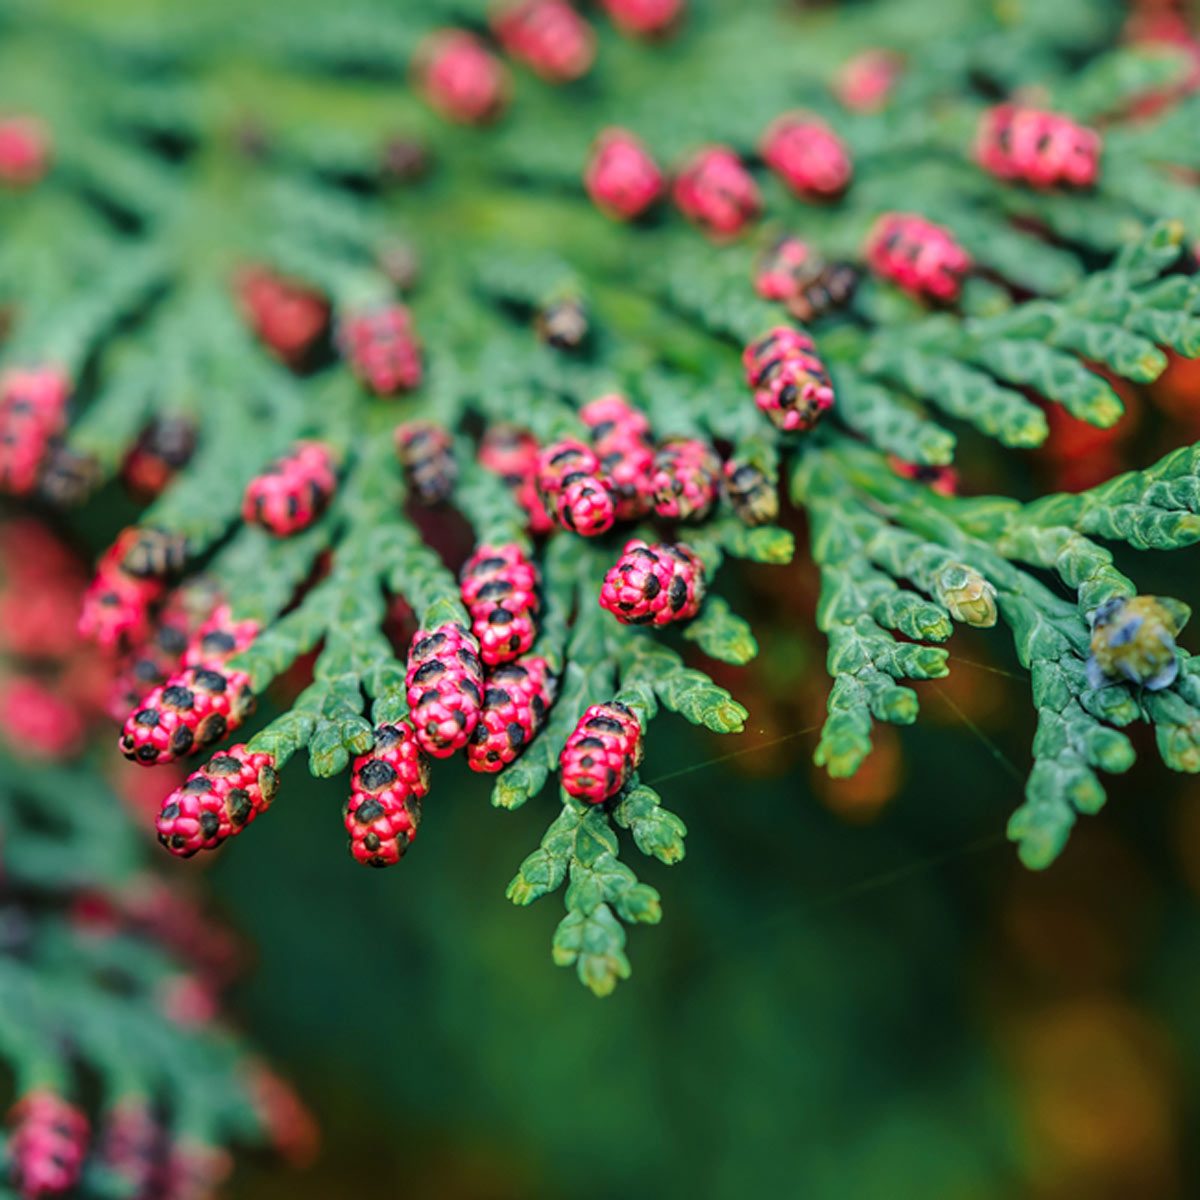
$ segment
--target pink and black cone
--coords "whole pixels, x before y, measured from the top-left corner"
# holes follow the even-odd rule
[[[952,465],[930,465],[915,463],[890,454],[888,464],[899,476],[927,485],[934,493],[944,496],[953,496],[957,494],[959,479],[957,470]]]
[[[429,769],[411,724],[407,720],[393,724],[381,724],[375,728],[375,745],[370,752],[355,759],[352,767],[351,782],[354,791],[377,796],[388,789],[396,789],[422,798],[429,790]]]
[[[661,37],[671,32],[679,24],[685,9],[685,0],[601,0],[601,5],[618,30],[631,36],[651,38]]]
[[[568,438],[552,444],[541,451],[538,459],[537,482],[545,507],[554,514],[562,526],[583,536],[597,536],[611,527],[615,519],[615,506],[613,498],[599,477],[600,461],[595,452],[581,441]]]
[[[114,719],[122,721],[146,694],[180,671],[184,664],[183,657],[194,637],[214,613],[218,597],[215,587],[203,582],[193,582],[174,590],[167,597],[158,613],[155,626],[145,641],[133,649],[113,683],[107,710]]]
[[[239,727],[254,710],[256,699],[245,672],[205,667],[188,667],[143,698],[138,709],[126,719],[119,741],[120,747],[126,758],[145,766],[164,764],[211,746]]]
[[[530,656],[496,668],[487,674],[480,718],[467,749],[468,763],[472,770],[485,773],[497,772],[518,758],[543,725],[555,695],[555,683],[545,658]]]
[[[165,582],[152,575],[135,576],[125,566],[131,548],[141,543],[141,533],[135,526],[124,530],[100,558],[93,578],[85,592],[78,628],[81,635],[105,650],[125,651],[145,642],[150,635],[150,611],[162,598],[166,590]]]
[[[516,545],[484,545],[478,548],[461,570],[461,595],[472,617],[472,630],[480,646],[480,655],[484,664],[491,666],[517,658],[531,648],[537,632],[535,618],[539,605],[537,590],[540,582],[536,568]]]
[[[834,403],[834,391],[824,364],[817,354],[811,337],[788,326],[778,326],[746,346],[743,356],[747,382],[754,392],[755,403],[777,427],[786,432],[803,432],[811,429]]]
[[[159,1189],[154,1200],[217,1200],[219,1190],[232,1171],[232,1157],[227,1149],[190,1139],[184,1139],[170,1146],[160,1177]]]
[[[502,6],[491,19],[492,30],[508,54],[530,67],[537,74],[550,83],[564,83],[579,79],[590,70],[595,56],[595,36],[591,27],[567,0],[515,0]]]
[[[47,1089],[39,1089],[28,1093],[14,1105],[9,1114],[10,1132],[8,1146],[11,1179],[22,1200],[34,1200],[65,1195],[73,1190],[81,1174],[89,1138],[89,1124],[83,1112],[56,1093]]]
[[[1034,108],[1003,104],[989,109],[981,119],[976,141],[976,159],[985,170],[1000,179],[1022,182],[1034,188],[1087,187],[1095,184],[1099,175],[1102,140],[1099,133],[1061,114]]]
[[[558,521],[565,529],[585,537],[599,536],[612,527],[616,518],[616,510],[612,495],[598,476],[580,476],[568,483],[559,495],[556,510]]]
[[[222,604],[217,607],[189,641],[182,658],[182,667],[220,669],[230,659],[248,648],[259,634],[261,625],[254,619],[234,619],[230,605]]]
[[[584,184],[590,198],[606,214],[618,220],[632,220],[644,214],[662,198],[666,191],[666,180],[662,171],[642,142],[627,130],[611,127],[600,133],[593,144],[584,175]]]
[[[99,1157],[106,1170],[118,1177],[131,1197],[140,1198],[150,1196],[159,1171],[159,1160],[164,1148],[164,1130],[155,1117],[149,1101],[133,1097],[119,1101],[109,1112],[102,1127],[99,1149]]]
[[[406,677],[407,699],[417,742],[425,752],[437,758],[447,757],[466,745],[478,720],[482,696],[483,675],[475,639],[461,624],[450,622],[431,631],[419,630],[410,645]]]
[[[693,552],[683,544],[664,544],[650,545],[638,538],[627,543],[620,559],[606,574],[599,601],[600,605],[625,624],[663,626],[695,617],[706,595],[703,566]]]
[[[695,152],[684,164],[676,177],[673,189],[673,200],[682,213],[712,237],[720,239],[734,238],[759,216],[762,208],[761,196],[757,185],[736,153],[729,147],[717,145],[705,147]]]
[[[428,792],[429,776],[428,767],[410,722],[377,726],[373,751],[354,760],[351,778],[351,793],[342,810],[352,858],[365,865],[381,867],[397,863],[415,836],[420,818],[420,800]]]
[[[397,789],[390,789],[374,794],[356,790],[346,800],[343,813],[350,854],[359,864],[379,868],[397,863],[414,839],[420,822],[421,802],[417,795]]]
[[[338,337],[341,353],[358,379],[377,396],[387,397],[416,388],[421,382],[423,371],[420,341],[417,337],[409,309],[401,304],[387,304],[349,315],[339,324]]]
[[[214,850],[228,838],[238,834],[272,803],[278,787],[278,779],[272,754],[251,753],[245,745],[236,745],[216,755],[166,798],[156,823],[159,842],[171,853],[180,857],[189,857],[202,850]]]
[[[507,71],[500,61],[476,35],[462,29],[447,29],[434,32],[419,46],[415,56],[413,72],[417,88],[432,107],[450,120],[466,124],[482,124],[495,120],[506,106],[510,89]]]
[[[447,428],[433,422],[413,421],[398,425],[394,435],[397,454],[413,497],[422,505],[431,506],[443,503],[451,497],[458,479],[458,468],[453,449],[453,440]]]
[[[316,344],[325,332],[329,321],[329,305],[322,295],[298,282],[282,277],[269,268],[253,265],[239,269],[234,281],[235,294],[244,319],[262,343],[281,361],[292,367],[303,365],[310,358]]]
[[[178,471],[185,467],[191,459],[196,446],[197,430],[195,423],[189,417],[165,415],[154,420],[143,432],[135,445],[128,453],[121,467],[121,479],[126,487],[136,498],[150,500],[160,495]]]
[[[621,702],[589,706],[568,739],[560,756],[561,784],[568,793],[588,803],[599,804],[620,792],[641,762],[643,749],[641,725],[633,711]]]
[[[864,252],[870,266],[878,274],[914,295],[950,304],[958,298],[964,278],[971,268],[972,260],[948,229],[914,214],[891,213],[879,218],[869,234]]]
[[[695,439],[679,438],[664,442],[656,453],[652,483],[655,512],[661,517],[672,520],[702,520],[710,513],[718,498],[721,466],[719,457],[709,443]]]
[[[844,143],[822,120],[810,114],[789,112],[773,121],[762,137],[760,151],[764,160],[776,175],[798,196],[804,199],[828,200],[838,197],[849,185],[853,171],[849,154]]]
[[[594,450],[599,459],[600,479],[613,498],[615,520],[634,520],[648,514],[654,506],[654,489],[653,482],[655,454],[648,418],[618,393],[600,396],[580,409],[580,416],[590,431]]]
[[[279,459],[247,485],[243,503],[243,518],[247,523],[256,524],[281,537],[288,536],[307,528],[324,511],[336,490],[337,478],[332,454],[328,447],[318,442],[301,442],[287,455]]]
[[[554,521],[546,510],[537,486],[538,461],[539,451],[537,440],[527,431],[511,425],[500,425],[489,428],[480,442],[478,460],[485,468],[500,476],[513,492],[518,503],[527,514],[529,532],[536,535],[550,532],[554,527]]]
[[[14,114],[0,119],[0,184],[10,188],[26,188],[40,182],[49,169],[51,156],[51,137],[44,123],[35,117]]]
[[[723,476],[723,488],[726,496],[737,517],[745,524],[752,527],[773,523],[777,519],[779,511],[779,500],[777,486],[768,479],[762,470],[750,463],[731,460],[724,463]]]
[[[872,113],[886,108],[904,71],[904,61],[895,53],[889,50],[874,48],[859,53],[844,63],[834,80],[832,87],[835,96],[843,106],[853,112]]]
[[[65,428],[67,403],[72,385],[65,373],[52,366],[23,370],[8,370],[0,379],[0,492],[22,497],[33,491],[56,439]]]

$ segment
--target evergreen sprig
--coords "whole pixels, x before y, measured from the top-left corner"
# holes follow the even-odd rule
[[[1120,679],[1102,620],[1140,598],[1101,541],[1173,550],[1193,544],[1200,529],[1200,452],[1194,446],[1084,492],[1032,500],[941,497],[892,468],[946,468],[966,428],[1013,452],[1043,444],[1055,409],[1101,430],[1120,420],[1122,387],[1156,380],[1173,356],[1200,355],[1200,204],[1179,173],[1200,170],[1200,95],[1185,95],[1182,57],[1115,45],[1111,7],[1099,0],[1013,6],[873,4],[862,15],[800,31],[791,18],[728,0],[700,4],[669,49],[633,44],[601,29],[596,69],[562,94],[519,65],[512,109],[492,131],[450,126],[418,96],[428,35],[447,24],[467,27],[497,51],[485,5],[457,0],[418,5],[300,3],[251,21],[228,0],[145,27],[108,25],[71,5],[3,2],[5,98],[40,115],[53,137],[53,166],[30,192],[0,198],[8,235],[0,252],[0,289],[13,308],[2,365],[63,370],[72,381],[71,419],[50,453],[77,468],[80,487],[42,486],[50,498],[81,500],[122,473],[137,439],[170,419],[193,426],[198,449],[139,516],[137,526],[214,579],[233,619],[257,622],[257,637],[221,665],[259,693],[308,657],[312,681],[247,743],[279,767],[305,749],[314,775],[336,775],[375,749],[378,729],[409,719],[410,672],[395,626],[403,603],[424,632],[472,624],[455,575],[467,542],[516,547],[541,570],[537,656],[548,664],[556,697],[540,731],[495,778],[493,804],[513,810],[543,793],[584,713],[594,705],[623,704],[643,734],[662,707],[716,733],[740,733],[749,713],[690,653],[742,666],[758,652],[754,629],[713,586],[741,560],[782,565],[794,557],[795,522],[741,509],[728,485],[699,523],[648,520],[634,531],[687,544],[703,568],[709,595],[681,637],[617,621],[596,602],[630,527],[594,540],[529,534],[532,480],[500,480],[477,451],[506,426],[546,444],[592,437],[579,409],[599,395],[620,390],[645,414],[658,446],[689,438],[756,472],[768,498],[781,478],[806,517],[833,686],[815,760],[835,776],[852,775],[870,752],[874,722],[911,723],[919,711],[913,682],[945,676],[953,624],[1008,626],[1039,718],[1025,803],[1009,825],[1025,862],[1044,867],[1060,850],[1075,819],[1104,802],[1099,773],[1130,769],[1129,723],[1150,721],[1169,767],[1200,770],[1200,667],[1172,641],[1187,614],[1165,599],[1152,611],[1169,642],[1169,665]],[[752,287],[756,261],[781,231],[799,234],[822,259],[862,264],[876,219],[900,205],[947,229],[974,262],[955,303],[935,306],[870,273],[845,303],[819,306],[807,324],[836,399],[820,430],[782,433],[750,401],[741,359],[748,343],[792,323]],[[508,890],[519,905],[567,885],[553,956],[601,995],[629,974],[622,923],[656,923],[660,897],[619,860],[619,829],[664,864],[682,858],[684,829],[632,765],[616,791],[594,806],[564,791],[561,811]],[[742,157],[773,221],[758,235],[714,247],[669,217],[607,223],[587,200],[582,178],[595,136],[617,123],[672,169],[700,145],[721,141]],[[1106,145],[1093,187],[1041,190],[995,176],[975,162],[976,128],[995,99],[1034,91],[1062,113],[1101,127]],[[854,182],[819,205],[798,199],[763,167],[759,140],[769,121],[797,107],[828,121],[853,161]],[[326,445],[338,486],[305,530],[281,539],[241,520],[246,488],[301,439]],[[863,20],[908,62],[878,111],[850,111],[831,96],[826,68],[862,46]],[[421,362],[420,387],[385,386],[374,358],[355,348],[363,328],[372,353]],[[78,86],[49,97],[36,67],[61,49],[79,71]],[[435,454],[414,463],[403,439],[433,423],[443,440]],[[1125,120],[1149,97],[1168,100],[1136,123]]]

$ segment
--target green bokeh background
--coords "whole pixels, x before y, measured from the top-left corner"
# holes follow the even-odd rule
[[[521,911],[503,902],[503,887],[554,811],[549,793],[514,814],[489,809],[486,787],[455,764],[440,773],[417,844],[397,870],[363,873],[341,858],[340,790],[296,777],[264,826],[219,858],[210,879],[260,956],[236,1000],[251,1031],[299,1084],[325,1130],[323,1153],[312,1170],[293,1176],[266,1162],[239,1170],[234,1197],[696,1197],[939,1198],[1188,1196],[1197,1179],[1187,1132],[1196,1115],[1200,1030],[1193,1004],[1200,977],[1200,921],[1187,877],[1200,883],[1200,794],[1157,764],[1149,742],[1133,778],[1113,783],[1108,809],[1081,825],[1060,863],[1040,877],[1021,869],[1001,832],[1019,797],[1030,733],[1025,684],[1004,674],[1013,664],[984,657],[998,639],[958,640],[955,685],[927,684],[922,699],[929,723],[903,732],[899,787],[872,823],[848,822],[830,811],[844,785],[813,787],[811,730],[770,730],[775,745],[755,748],[761,721],[739,740],[707,737],[671,718],[657,724],[644,774],[690,825],[687,860],[674,870],[643,859],[637,871],[664,893],[663,925],[630,932],[634,978],[601,1002],[548,960],[558,897]],[[781,613],[775,623],[791,661],[773,654],[771,675],[802,687],[816,651]],[[1141,555],[1137,569],[1159,586],[1196,566],[1194,553],[1178,564]]]

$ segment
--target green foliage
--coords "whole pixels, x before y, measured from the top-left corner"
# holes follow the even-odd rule
[[[940,498],[892,471],[887,454],[921,466],[947,466],[964,431],[1018,452],[1046,441],[1048,405],[1102,429],[1123,413],[1114,377],[1145,384],[1166,369],[1167,352],[1200,352],[1200,288],[1189,246],[1200,240],[1200,204],[1172,173],[1200,168],[1200,97],[1190,96],[1136,126],[1118,121],[1139,94],[1183,79],[1182,60],[1113,47],[1110,6],[1098,0],[1053,7],[883,4],[808,28],[756,5],[702,3],[679,40],[660,52],[603,34],[598,72],[563,96],[522,73],[513,110],[496,131],[448,128],[399,85],[424,34],[449,21],[480,21],[482,4],[297,3],[252,20],[226,0],[149,23],[133,3],[128,28],[65,3],[35,6],[5,2],[4,99],[40,112],[54,133],[55,169],[29,195],[4,197],[0,281],[15,313],[2,353],[5,365],[60,364],[77,384],[65,450],[85,458],[104,486],[150,418],[185,414],[200,425],[198,453],[138,520],[185,541],[192,565],[217,577],[237,616],[257,619],[264,631],[234,662],[261,692],[311,654],[312,682],[249,742],[282,763],[306,749],[314,775],[336,775],[372,746],[374,725],[405,717],[404,667],[383,628],[391,599],[403,597],[424,629],[466,618],[445,545],[415,520],[391,440],[398,421],[434,420],[452,431],[460,470],[453,501],[475,540],[531,544],[512,494],[472,460],[479,431],[516,421],[543,441],[583,434],[577,408],[607,389],[624,390],[646,410],[657,437],[693,436],[726,444],[807,510],[832,687],[816,760],[834,776],[852,775],[870,752],[874,723],[916,721],[916,682],[945,676],[953,623],[1007,627],[1030,678],[1038,725],[1025,803],[1009,825],[1025,862],[1043,867],[1059,852],[1078,813],[1094,812],[1105,799],[1098,773],[1127,771],[1133,756],[1122,726],[1149,721],[1172,769],[1200,767],[1200,681],[1186,653],[1176,680],[1160,692],[1088,678],[1090,620],[1104,601],[1137,595],[1099,540],[1178,550],[1200,536],[1200,484],[1194,447],[1081,494],[1032,501]],[[702,142],[726,141],[748,158],[768,120],[801,105],[835,123],[855,161],[854,185],[835,203],[807,206],[763,179],[770,213],[832,257],[860,258],[867,229],[898,202],[950,227],[977,262],[958,309],[934,312],[880,280],[865,280],[850,305],[811,322],[838,397],[833,414],[809,435],[781,435],[751,404],[739,359],[744,344],[785,318],[749,286],[757,239],[714,248],[670,220],[618,228],[592,210],[579,183],[589,144],[603,126],[620,121],[667,164]],[[558,674],[558,699],[544,731],[494,782],[493,804],[513,810],[540,797],[582,711],[613,698],[632,707],[645,728],[662,707],[718,734],[742,732],[749,712],[669,637],[616,623],[595,604],[602,577],[619,553],[624,530],[587,545],[556,533],[540,552],[545,601],[538,647]],[[623,923],[657,923],[659,897],[620,861],[614,823],[665,864],[682,858],[683,825],[637,780],[609,805],[591,809],[570,798],[508,890],[519,905],[566,885],[553,956],[601,995],[629,973]],[[426,351],[421,389],[388,404],[355,385],[326,345],[297,371],[272,361],[241,324],[227,293],[233,271],[260,263],[321,293],[337,334],[362,310],[405,296]],[[1037,192],[990,177],[971,160],[975,123],[994,97],[1034,88],[1080,118],[1112,118],[1100,184],[1079,194]],[[711,595],[683,637],[708,658],[744,666],[758,650],[753,628],[712,586],[734,559],[782,566],[795,555],[794,521],[746,528],[724,504],[707,524],[674,530],[704,561]],[[340,494],[309,531],[282,543],[238,522],[244,485],[300,436],[325,439],[340,456]],[[824,73],[861,44],[866,27],[909,56],[905,77],[880,113],[847,113],[834,106]],[[572,351],[535,335],[548,307],[568,300],[587,315],[587,337]],[[428,177],[402,186],[387,173],[388,151],[417,144],[436,158]],[[37,68],[60,49],[80,72],[77,86],[48,97]],[[421,279],[392,279],[388,262],[411,243],[421,254]]]

